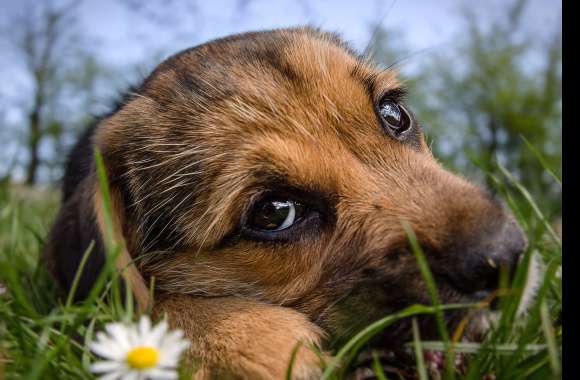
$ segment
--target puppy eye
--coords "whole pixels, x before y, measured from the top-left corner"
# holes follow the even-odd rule
[[[304,216],[306,209],[304,205],[297,201],[278,199],[266,199],[261,201],[254,207],[248,220],[252,228],[267,231],[280,231],[288,228],[292,226]]]
[[[410,118],[405,109],[400,105],[396,102],[392,100],[386,99],[380,103],[379,109],[379,113],[385,127],[396,134],[399,134],[409,129],[411,123]]]

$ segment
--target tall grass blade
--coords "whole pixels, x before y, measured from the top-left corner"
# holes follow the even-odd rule
[[[418,326],[416,318],[412,318],[412,330],[414,343],[413,343],[416,360],[417,366],[417,373],[420,380],[428,380],[427,371],[426,372],[425,362],[424,358],[422,345],[420,339],[420,335]]]
[[[426,259],[420,246],[417,238],[413,230],[407,221],[402,221],[402,223],[415,256],[422,276],[426,284],[428,292],[435,310],[435,316],[440,336],[448,346],[448,350],[446,350],[446,378],[451,379],[455,378],[455,362],[454,353],[450,342],[450,338],[443,313],[440,308],[441,302],[437,286],[434,279]]]

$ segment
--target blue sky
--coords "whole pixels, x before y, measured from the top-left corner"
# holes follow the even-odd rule
[[[360,1],[268,1],[262,0],[252,1],[242,10],[238,10],[237,1],[218,0],[197,2],[196,9],[185,13],[184,17],[173,16],[172,21],[178,21],[181,31],[179,40],[175,40],[175,34],[166,32],[166,28],[139,17],[135,17],[128,8],[117,1],[109,0],[101,1],[89,0],[80,9],[81,21],[83,25],[106,22],[106,26],[92,28],[92,33],[104,41],[107,47],[118,45],[128,48],[105,53],[112,59],[118,62],[140,55],[142,51],[152,45],[170,50],[177,50],[199,42],[221,36],[244,31],[299,25],[310,23],[332,31],[338,31],[356,47],[364,46],[369,37],[369,24],[380,18],[391,8],[389,13],[384,21],[385,25],[405,29],[411,43],[418,47],[440,43],[451,37],[456,22],[449,22],[450,15],[457,6],[456,1],[428,1],[424,0],[406,1]],[[138,42],[148,40],[147,47]]]
[[[83,25],[89,23],[93,20],[107,20],[107,28],[93,28],[94,34],[107,41],[107,45],[119,44],[130,46],[130,54],[138,54],[146,47],[130,43],[141,39],[151,40],[154,34],[154,41],[148,41],[150,44],[177,49],[209,39],[243,31],[313,23],[329,29],[338,29],[347,33],[349,39],[362,40],[367,36],[366,24],[372,19],[373,9],[377,6],[372,1],[364,6],[353,6],[354,2],[339,1],[331,2],[322,1],[312,2],[306,8],[295,1],[252,1],[242,10],[238,9],[236,1],[226,1],[222,0],[198,2],[194,8],[180,16],[174,14],[170,21],[178,21],[181,34],[179,41],[175,41],[175,33],[167,33],[165,26],[153,23],[140,17],[136,17],[127,7],[114,0],[96,1],[88,0],[79,11]],[[112,58],[122,61],[126,58],[129,52],[118,52],[110,54]],[[165,15],[165,11],[159,10],[160,14]]]
[[[145,60],[159,60],[177,51],[220,36],[246,31],[309,24],[340,33],[356,48],[363,49],[370,37],[370,25],[380,20],[386,26],[400,32],[411,51],[434,50],[453,45],[462,21],[458,9],[468,6],[480,13],[491,23],[505,12],[505,0],[346,0],[249,0],[245,9],[239,9],[240,0],[151,0],[147,1],[131,0],[83,0],[77,10],[77,19],[83,33],[91,37],[99,57],[105,63],[121,67],[135,65]],[[550,0],[530,0],[523,22],[541,38],[546,30],[552,31],[560,21],[561,2]],[[0,67],[0,79],[4,85],[0,90],[0,96],[21,92],[21,86],[26,85],[17,61],[6,54]],[[27,1],[0,1],[0,13],[9,17]],[[143,8],[151,17],[132,10],[126,3],[144,4]],[[44,0],[29,0],[32,5]]]
[[[491,22],[505,11],[505,0],[397,0],[321,0],[315,1],[269,0],[252,0],[243,10],[239,10],[239,0],[179,1],[174,0],[175,7],[159,7],[160,1],[143,2],[149,12],[167,16],[170,25],[152,22],[145,17],[137,16],[118,0],[86,0],[79,9],[80,22],[85,29],[102,41],[103,54],[116,63],[138,60],[147,49],[155,48],[171,52],[217,37],[244,31],[298,25],[310,23],[332,31],[338,31],[357,48],[364,47],[369,37],[369,25],[380,19],[388,12],[384,25],[401,31],[412,49],[421,49],[451,43],[462,22],[457,10],[464,5],[475,9]],[[562,2],[550,0],[531,0],[524,21],[530,28],[538,30],[558,24]],[[173,9],[180,11],[179,15],[171,14]]]
[[[76,16],[81,30],[92,39],[94,48],[103,62],[118,67],[133,66],[145,61],[157,61],[177,51],[220,36],[246,31],[309,24],[340,33],[356,48],[363,49],[370,37],[370,25],[380,20],[386,26],[400,33],[411,51],[434,51],[453,45],[462,22],[458,9],[468,6],[484,16],[491,23],[505,12],[505,0],[326,0],[249,0],[245,9],[240,9],[241,0],[148,0],[81,0]],[[560,22],[561,2],[552,0],[530,0],[524,19],[525,26],[532,30],[541,38],[548,35]],[[0,68],[0,99],[19,93],[27,86],[26,80],[16,59],[1,49],[2,61]],[[3,0],[0,4],[0,14],[8,17],[23,7],[32,6],[46,0],[11,1]],[[142,4],[150,18],[140,12],[133,11],[128,3]],[[419,54],[413,61],[421,60],[425,54]],[[69,2],[64,0],[52,0],[58,2]]]

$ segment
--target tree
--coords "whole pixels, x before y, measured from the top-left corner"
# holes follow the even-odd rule
[[[5,35],[9,36],[13,48],[20,58],[24,68],[32,82],[32,91],[26,117],[27,130],[26,145],[29,157],[26,169],[26,184],[32,184],[36,182],[38,169],[40,162],[40,144],[46,133],[46,115],[51,98],[59,91],[59,79],[61,47],[65,46],[70,37],[67,29],[70,24],[70,15],[77,3],[70,3],[59,6],[44,1],[40,6],[26,7],[26,11],[14,17],[9,25],[5,25],[5,29],[9,29],[10,33]]]
[[[67,135],[74,131],[79,124],[86,124],[87,118],[93,108],[93,100],[101,90],[99,82],[110,74],[88,49],[88,37],[82,34],[74,16],[80,1],[41,0],[36,2],[23,2],[2,19],[3,40],[7,42],[8,52],[19,66],[19,73],[25,78],[28,91],[23,90],[11,95],[14,108],[19,108],[21,115],[19,125],[14,125],[15,135],[25,129],[21,143],[26,153],[24,181],[30,186],[38,181],[39,168],[51,169],[62,165],[64,151],[69,139]]]

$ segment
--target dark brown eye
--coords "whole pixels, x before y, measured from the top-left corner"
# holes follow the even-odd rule
[[[257,204],[252,211],[249,220],[251,227],[267,231],[280,231],[290,227],[296,222],[302,218],[305,212],[305,207],[299,202],[290,200],[274,199],[265,199]]]
[[[385,100],[380,103],[379,109],[379,113],[384,124],[388,128],[392,131],[396,133],[401,133],[409,129],[410,125],[410,118],[404,108],[398,104],[394,101],[390,100]]]

